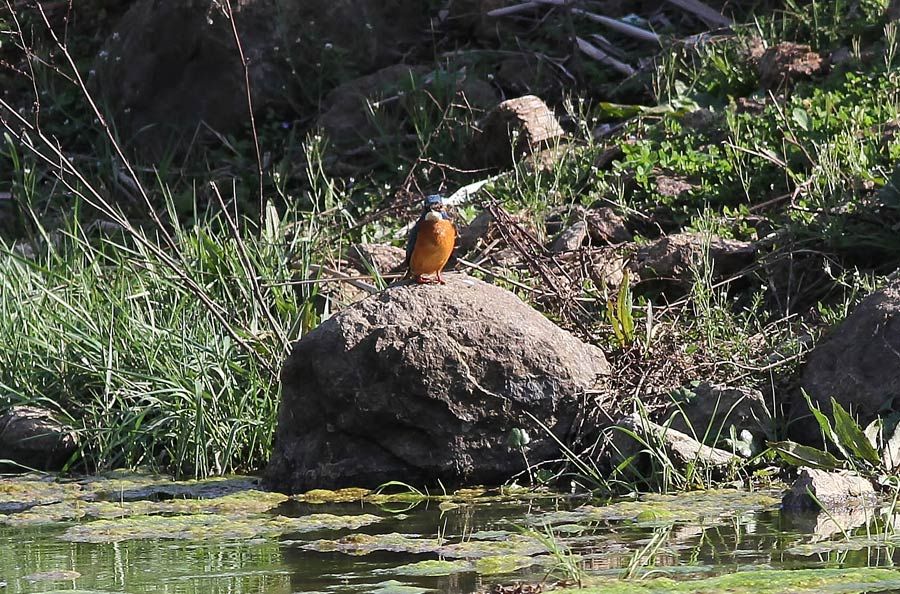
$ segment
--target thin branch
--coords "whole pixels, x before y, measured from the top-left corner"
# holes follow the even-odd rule
[[[265,204],[263,182],[263,168],[261,152],[253,106],[248,63],[243,50],[232,7],[231,0],[225,0],[225,6],[227,10],[227,16],[230,22],[233,36],[240,59],[243,73],[246,99],[255,151],[258,179],[259,206],[260,216],[261,218],[265,210]]]

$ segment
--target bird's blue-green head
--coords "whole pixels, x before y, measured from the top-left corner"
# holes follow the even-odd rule
[[[433,194],[425,197],[424,206],[425,210],[442,210],[444,206],[443,201],[443,197],[439,194]]]

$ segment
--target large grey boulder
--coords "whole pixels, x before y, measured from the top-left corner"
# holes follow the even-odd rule
[[[450,274],[446,285],[397,284],[344,310],[298,341],[282,372],[283,393],[273,455],[266,473],[268,485],[281,491],[296,492],[318,487],[373,486],[392,479],[418,484],[500,483],[524,468],[523,453],[506,445],[512,429],[525,429],[531,437],[527,457],[532,464],[557,454],[557,444],[528,414],[565,439],[579,410],[579,395],[594,387],[610,369],[602,351],[573,337],[506,290],[463,275]]]
[[[77,435],[72,428],[66,426],[55,419],[50,411],[38,407],[28,406],[13,406],[0,416],[0,460],[8,460],[14,463],[12,469],[22,469],[19,465],[29,468],[41,470],[59,470],[75,451],[78,445]],[[10,466],[1,462],[0,467]]]
[[[809,395],[813,403],[831,416],[831,399],[833,398],[854,415],[864,427],[879,415],[897,411],[900,406],[900,315],[900,279],[896,279],[884,288],[867,297],[856,308],[831,334],[811,352],[802,373],[801,386]],[[820,432],[804,398],[798,394],[791,404],[789,432],[793,439],[805,443],[820,442]]]

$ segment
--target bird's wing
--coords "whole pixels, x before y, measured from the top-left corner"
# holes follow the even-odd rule
[[[404,267],[409,267],[412,255],[415,245],[422,217],[415,224],[409,232],[406,250],[406,257],[404,263]]]

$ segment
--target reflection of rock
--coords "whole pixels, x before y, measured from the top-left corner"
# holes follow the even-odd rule
[[[811,397],[813,403],[824,410],[830,416],[832,397],[844,408],[859,416],[860,425],[866,426],[881,412],[897,411],[900,404],[900,280],[895,280],[887,286],[864,299],[848,317],[821,343],[810,353],[801,378],[801,385]],[[818,425],[811,416],[803,395],[797,395],[791,405],[792,422],[789,427],[793,439],[805,443],[820,441]]]
[[[854,507],[837,509],[827,511],[803,510],[794,510],[790,513],[783,513],[783,517],[787,520],[786,528],[811,534],[813,543],[839,533],[848,533],[854,529],[870,523],[877,515],[877,509],[868,505],[862,505]]]
[[[740,460],[737,456],[723,450],[705,445],[688,435],[677,430],[656,424],[635,414],[621,419],[616,423],[617,427],[632,432],[653,444],[660,444],[671,456],[674,461],[684,466],[691,463],[714,468],[723,469]],[[633,456],[641,456],[646,448],[625,432],[615,428],[612,433],[614,448],[614,463],[617,464]]]
[[[14,406],[0,417],[0,457],[30,468],[45,470],[59,470],[74,453],[78,443],[77,436],[73,429],[58,422],[48,410],[32,406]]]
[[[799,468],[799,475],[783,498],[782,507],[788,509],[819,509],[823,506],[829,510],[848,507],[874,505],[877,501],[877,496],[871,482],[857,474],[845,470],[831,471],[803,467]]]
[[[396,285],[335,315],[297,343],[283,370],[283,393],[274,453],[266,474],[269,484],[281,490],[299,491],[314,487],[371,486],[399,478],[413,484],[476,482],[500,483],[525,467],[521,453],[506,447],[506,434],[511,428],[522,427],[533,437],[527,454],[531,463],[556,455],[557,444],[525,413],[532,414],[561,437],[571,430],[577,410],[576,395],[591,387],[609,369],[603,353],[564,332],[508,291],[461,275],[449,275],[447,286]]]

